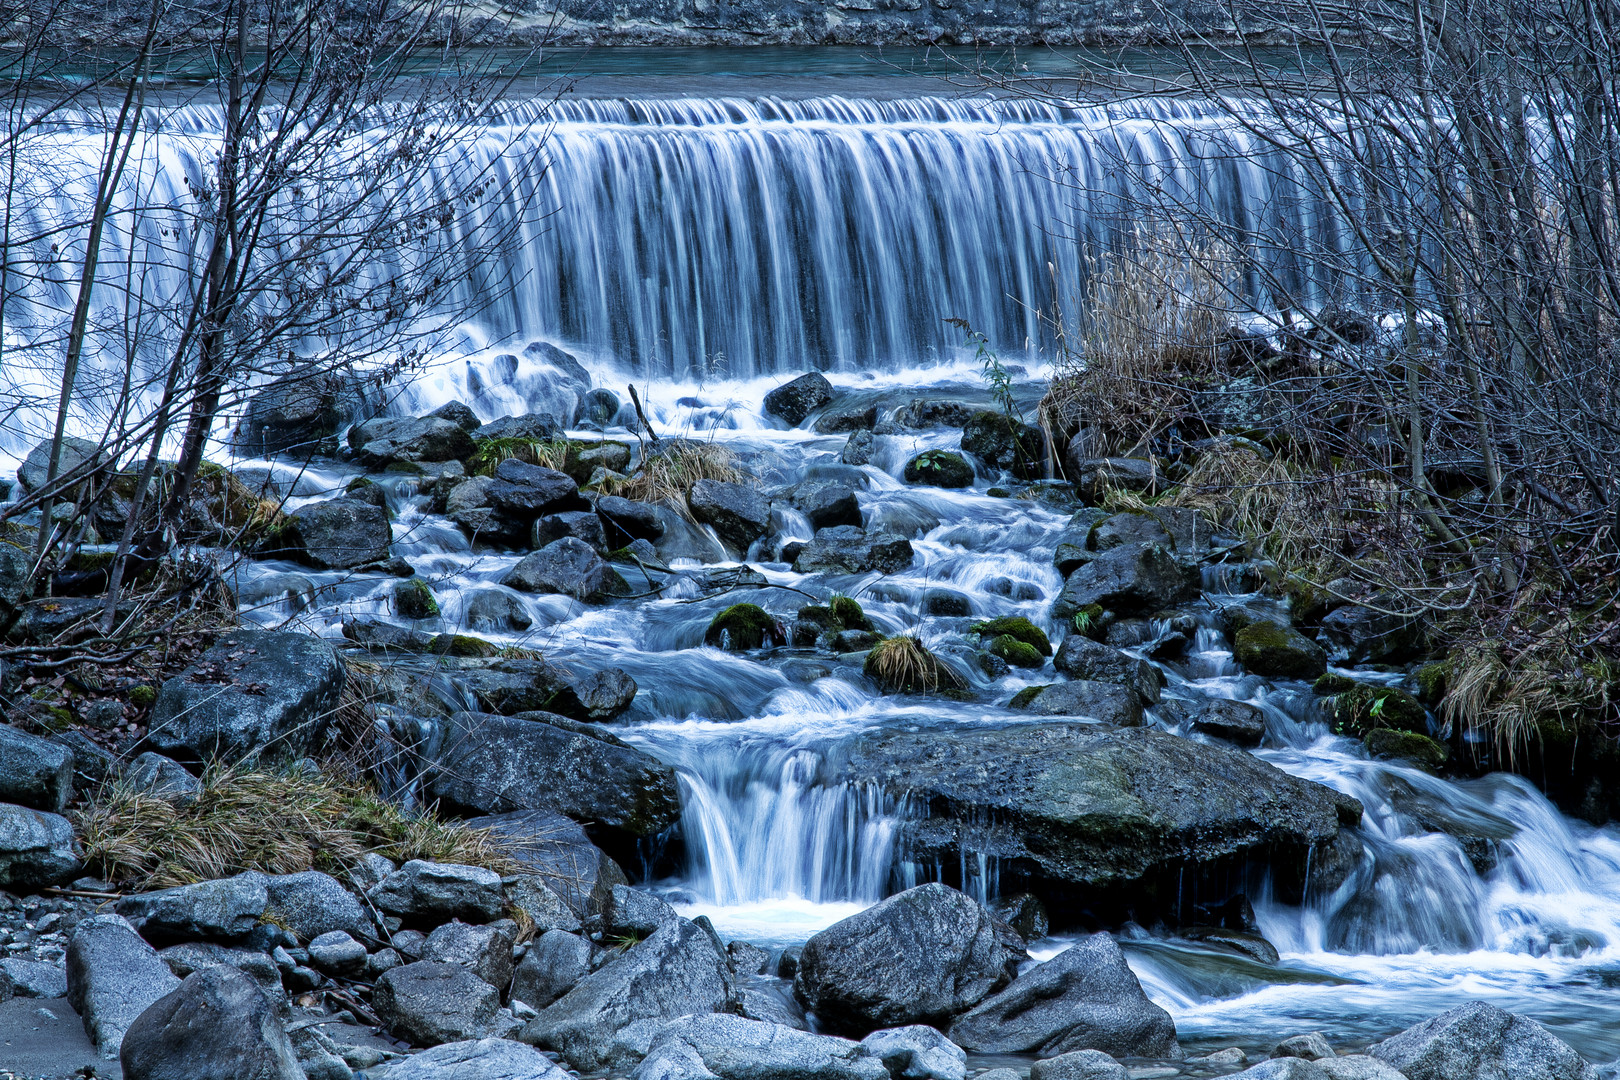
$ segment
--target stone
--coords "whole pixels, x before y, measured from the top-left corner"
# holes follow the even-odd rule
[[[1227,740],[1241,746],[1250,747],[1259,745],[1266,733],[1265,712],[1258,707],[1247,703],[1220,698],[1213,698],[1200,701],[1167,701],[1161,704],[1160,710],[1167,722],[1185,724],[1193,731]]]
[[[544,660],[514,657],[496,659],[461,665],[456,678],[484,710],[504,716],[554,707],[573,708],[577,703],[568,672]]]
[[[1203,744],[1145,728],[1106,728],[1084,723],[1045,723],[941,732],[882,731],[862,736],[850,745],[844,767],[828,776],[827,782],[876,783],[893,797],[907,797],[931,808],[931,818],[901,823],[898,840],[914,859],[952,863],[969,855],[996,858],[1036,882],[1096,889],[1164,878],[1172,882],[1184,867],[1233,857],[1304,862],[1313,846],[1334,841],[1341,826],[1353,827],[1361,817],[1360,803],[1327,787],[1294,777],[1236,748]]]
[[[575,682],[572,689],[576,704],[559,710],[574,719],[585,721],[607,721],[618,717],[630,708],[638,691],[635,679],[622,669],[610,666]]]
[[[603,933],[619,937],[646,938],[663,926],[676,922],[680,918],[672,906],[644,891],[631,888],[626,885],[613,885],[601,913]]]
[[[632,1080],[761,1080],[790,1077],[794,1080],[886,1080],[891,1075],[882,1062],[864,1052],[861,1045],[848,1040],[796,1030],[787,1026],[728,1015],[686,1016],[662,1027],[650,1044],[647,1055],[631,1075]]]
[[[0,1003],[15,997],[48,999],[65,997],[67,993],[66,969],[56,964],[15,957],[0,959]]]
[[[1117,547],[1154,544],[1175,548],[1175,544],[1168,530],[1159,522],[1147,514],[1129,511],[1106,518],[1096,525],[1089,533],[1088,542],[1091,549],[1099,552],[1111,550]]]
[[[503,992],[510,984],[513,976],[512,939],[501,927],[487,925],[479,926],[453,921],[437,927],[426,937],[421,956],[421,960],[457,964],[466,968],[484,982]]]
[[[33,594],[32,561],[30,554],[13,544],[0,542],[0,632],[10,629]]]
[[[62,441],[58,462],[57,477],[62,477],[81,469],[87,469],[85,475],[106,464],[106,456],[98,443],[88,440],[65,435]],[[31,494],[44,488],[48,478],[51,441],[47,440],[36,445],[23,461],[16,472],[23,493]]]
[[[267,876],[257,871],[154,892],[133,894],[117,901],[113,909],[148,940],[158,944],[201,939],[229,941],[245,938],[260,926],[268,905]]]
[[[1344,651],[1348,664],[1353,666],[1371,663],[1401,663],[1419,657],[1425,644],[1422,626],[1419,620],[1387,613],[1402,601],[1392,593],[1379,592],[1369,602],[1377,606],[1350,604],[1335,608],[1321,619],[1321,628],[1328,641]]]
[[[231,967],[215,966],[191,974],[174,990],[151,1005],[134,1020],[123,1039],[119,1058],[126,1080],[306,1080],[294,1049],[268,1000],[251,977]]]
[[[833,400],[834,392],[829,381],[821,373],[811,372],[778,387],[767,393],[764,399],[764,412],[782,419],[791,427],[798,427],[811,412],[824,406]]]
[[[737,552],[744,552],[768,530],[770,522],[769,503],[753,487],[742,484],[701,478],[694,484],[688,494],[688,504],[696,520],[713,528],[723,543]]]
[[[151,710],[145,744],[154,751],[184,762],[239,761],[252,757],[300,758],[319,745],[340,700],[347,672],[332,644],[302,632],[239,629],[222,636],[197,662],[163,683]]]
[[[771,951],[741,940],[733,940],[727,943],[727,954],[730,959],[732,970],[739,975],[761,975],[770,973],[772,957]]]
[[[835,434],[865,430],[869,431],[876,426],[878,418],[878,407],[874,404],[856,404],[841,408],[828,410],[821,415],[813,426],[813,430],[818,434]]]
[[[285,535],[288,548],[301,561],[319,570],[346,570],[385,560],[389,557],[393,531],[386,510],[369,502],[343,497],[307,504],[292,512]]]
[[[569,511],[542,516],[535,521],[531,535],[531,545],[541,549],[553,541],[567,536],[579,539],[598,552],[606,550],[606,533],[602,520],[596,513],[588,511]]]
[[[620,574],[606,563],[589,544],[575,537],[569,536],[556,540],[524,558],[501,580],[501,584],[525,592],[566,595],[590,604],[605,604],[617,597],[628,595],[633,591]]]
[[[1068,474],[1082,498],[1089,503],[1098,502],[1109,489],[1156,494],[1166,483],[1164,476],[1153,461],[1139,458],[1076,458],[1071,456],[1068,462]]]
[[[1363,742],[1370,756],[1384,760],[1405,760],[1413,762],[1431,771],[1438,770],[1449,759],[1449,751],[1446,746],[1422,734],[1385,728],[1378,728],[1368,732]]]
[[[1014,420],[1002,412],[982,410],[972,416],[963,427],[962,449],[993,470],[1009,472],[1019,479],[1028,480],[1041,479],[1045,474],[1046,450],[1045,436],[1039,428]]]
[[[909,568],[914,560],[912,544],[905,538],[881,531],[868,532],[856,527],[846,525],[818,530],[795,558],[792,568],[799,573],[863,574],[875,571],[885,574],[895,574]]]
[[[309,941],[325,933],[340,931],[360,940],[374,937],[376,932],[370,914],[357,897],[332,876],[312,870],[293,874],[269,876],[265,882],[267,901],[266,913],[272,917],[275,924],[288,930],[301,941]]]
[[[146,752],[137,756],[122,776],[123,783],[132,791],[184,805],[194,803],[202,789],[200,780],[172,759],[152,752]]]
[[[469,629],[502,632],[521,631],[529,629],[533,624],[533,620],[519,598],[501,589],[485,588],[473,592],[467,599],[463,616]]]
[[[950,1023],[949,1038],[971,1053],[1029,1053],[1052,1056],[1078,1050],[1099,1050],[1114,1056],[1180,1057],[1174,1024],[1168,1013],[1148,999],[1112,937],[1097,933],[1023,973],[1006,988]]]
[[[431,1047],[441,1044],[489,1037],[494,1031],[500,1007],[500,993],[462,965],[421,960],[383,972],[374,987],[372,1003],[377,1016],[391,1033],[415,1046]]]
[[[381,418],[354,425],[349,431],[346,441],[363,465],[379,470],[395,462],[440,462],[466,459],[476,450],[472,437],[460,424],[445,418],[430,416],[419,418]]]
[[[580,1071],[604,1069],[623,1072],[645,1055],[660,1023],[684,1016],[710,1013],[729,1008],[737,997],[726,958],[709,932],[685,920],[666,925],[587,976],[527,1024],[518,1036],[524,1042],[558,1051],[571,1066]]]
[[[254,392],[248,401],[244,416],[234,433],[236,447],[243,456],[267,457],[293,450],[316,452],[322,442],[335,436],[342,422],[338,399],[338,388],[330,378],[273,381]]]
[[[470,433],[478,429],[482,423],[472,408],[458,400],[453,400],[438,407],[427,414],[429,418],[448,420]]]
[[[587,421],[600,425],[611,424],[618,416],[621,406],[618,396],[612,391],[605,388],[596,388],[588,391],[583,395],[575,415],[575,424]]]
[[[60,815],[30,808],[0,803],[0,888],[22,891],[59,882],[73,876],[80,868],[79,854],[71,823]]]
[[[387,652],[391,651],[421,653],[431,652],[439,636],[377,620],[364,618],[346,620],[342,625],[341,630],[345,638],[364,648]]]
[[[733,652],[750,652],[764,647],[787,644],[786,628],[776,617],[757,605],[745,602],[730,605],[714,617],[705,631],[703,640],[705,645]]]
[[[1130,688],[1107,683],[1083,680],[1072,680],[1043,686],[1023,704],[1014,703],[1014,707],[1042,716],[1067,716],[1084,717],[1117,727],[1140,727],[1143,721],[1143,709],[1140,695]]]
[[[1012,980],[1018,962],[1026,957],[1022,945],[984,907],[961,893],[940,884],[928,884],[897,894],[810,937],[800,956],[794,986],[796,997],[815,1013],[824,1031],[862,1036],[876,1029],[920,1023],[943,1024]]]
[[[1336,1056],[1336,1052],[1321,1032],[1312,1032],[1284,1039],[1272,1051],[1272,1058],[1292,1057],[1312,1061]]]
[[[507,415],[481,426],[470,434],[475,444],[495,439],[514,439],[532,442],[550,441],[558,436],[560,429],[556,417],[548,413],[528,413],[518,416]]]
[[[877,1030],[866,1036],[859,1044],[865,1053],[881,1061],[895,1080],[964,1080],[966,1069],[966,1053],[934,1028],[923,1025]]]
[[[805,515],[814,529],[845,525],[860,527],[864,522],[853,486],[836,481],[812,481],[801,484],[794,490],[791,501],[794,507]]]
[[[1265,622],[1255,622],[1239,631],[1234,640],[1234,657],[1250,673],[1268,677],[1314,679],[1326,672],[1326,655],[1322,647],[1293,628]]]
[[[60,814],[73,792],[74,758],[72,751],[59,744],[0,723],[0,801]]]
[[[410,920],[435,923],[452,918],[486,924],[501,917],[506,902],[500,875],[484,868],[411,859],[367,892],[368,899],[382,911]]]
[[[905,482],[949,489],[960,489],[972,486],[975,475],[973,468],[960,454],[946,450],[935,449],[922,452],[908,461],[903,471]]]
[[[1129,1080],[1129,1072],[1111,1056],[1100,1051],[1087,1049],[1070,1052],[1035,1062],[1031,1067],[1030,1080]]]
[[[596,511],[603,521],[606,528],[609,547],[617,548],[637,539],[655,541],[664,535],[665,527],[655,508],[649,504],[609,495],[599,498],[596,503]]]
[[[1080,609],[1095,605],[1119,615],[1151,614],[1190,596],[1198,587],[1198,572],[1179,563],[1168,549],[1159,544],[1143,547],[1125,546],[1103,553],[1073,570],[1052,609],[1053,622],[1068,623]]]
[[[594,951],[591,942],[575,934],[560,930],[548,930],[532,943],[514,971],[510,993],[511,999],[523,1002],[537,1010],[546,1008],[569,991],[589,974]]]
[[[513,718],[473,713],[456,713],[445,722],[445,742],[428,783],[428,796],[464,812],[497,814],[526,809],[549,809],[573,819],[640,837],[657,835],[675,822],[680,816],[680,802],[674,770],[604,731],[547,713],[529,713]]]
[[[1591,1069],[1578,1053],[1537,1022],[1476,1000],[1448,1011],[1368,1048],[1367,1055],[1415,1080],[1590,1080]]]
[[[287,1034],[306,1080],[355,1080],[353,1071],[340,1055],[338,1045],[317,1026],[310,1024],[292,1024],[287,1027]]]
[[[844,464],[852,466],[862,466],[870,464],[876,449],[876,439],[872,431],[858,430],[851,434],[840,452],[839,461]]]
[[[972,602],[965,594],[953,590],[936,588],[925,590],[921,599],[923,614],[941,617],[966,617],[972,615]]]
[[[530,875],[537,877],[548,889],[567,904],[576,917],[600,913],[613,884],[628,884],[625,874],[613,860],[592,843],[581,826],[561,814],[544,810],[526,810],[468,819],[463,823],[469,828],[488,828],[500,838],[508,856],[524,864]],[[559,919],[552,924],[565,929],[578,929]]]
[[[125,919],[116,915],[97,915],[79,922],[69,940],[66,956],[67,999],[84,1023],[85,1030],[103,1058],[116,1059],[128,1028],[147,1008],[180,986],[180,982],[152,947],[142,939]]]
[[[1038,897],[1028,893],[1020,893],[1002,897],[991,906],[995,915],[1018,933],[1027,943],[1046,937],[1050,929],[1049,917],[1044,905]]]
[[[413,578],[396,585],[393,590],[393,604],[396,614],[405,619],[418,620],[436,618],[440,615],[440,607],[430,586],[421,578]]]
[[[331,931],[320,935],[310,942],[307,949],[311,965],[321,972],[333,975],[354,976],[364,969],[367,959],[367,951],[364,945],[342,931]]]
[[[182,980],[196,972],[210,967],[223,965],[242,971],[253,979],[279,1013],[286,1007],[287,1000],[280,969],[271,955],[254,949],[229,947],[208,942],[187,942],[163,949],[158,954],[174,975]]]
[[[1404,1074],[1367,1055],[1348,1055],[1331,1059],[1323,1059],[1313,1063],[1330,1080],[1409,1080]]]
[[[1161,689],[1165,683],[1163,674],[1149,662],[1078,634],[1071,634],[1063,641],[1053,660],[1054,667],[1076,679],[1120,685],[1133,690],[1145,705],[1159,703]]]
[[[571,1080],[570,1075],[536,1049],[508,1039],[488,1038],[446,1043],[411,1055],[387,1071],[387,1080]]]
[[[1325,1080],[1327,1074],[1316,1064],[1297,1058],[1280,1058],[1266,1061],[1236,1074],[1230,1074],[1230,1080]]]
[[[577,482],[564,472],[524,462],[516,458],[507,458],[496,466],[493,483],[485,489],[485,497],[498,512],[518,520],[531,521],[542,516],[572,511],[589,511],[593,509],[579,492]]]

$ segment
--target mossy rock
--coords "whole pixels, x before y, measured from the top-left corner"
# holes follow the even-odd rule
[[[1024,688],[1017,692],[1007,706],[1013,709],[1026,709],[1042,691],[1046,690],[1050,684],[1043,684]]]
[[[1074,613],[1071,621],[1076,632],[1097,641],[1104,640],[1108,628],[1114,621],[1114,615],[1099,604],[1093,603],[1084,606]]]
[[[128,702],[139,709],[149,709],[155,702],[157,695],[157,688],[147,685],[139,685],[130,689],[128,693]]]
[[[851,597],[836,594],[829,602],[829,610],[841,629],[851,630],[874,631],[875,629],[859,603]]]
[[[1000,657],[1012,666],[1032,669],[1041,667],[1046,662],[1041,652],[1035,647],[1009,634],[1003,634],[994,638],[988,645],[988,651],[993,655]]]
[[[768,642],[773,644],[785,641],[785,636],[776,618],[757,605],[749,603],[740,603],[728,607],[713,619],[704,635],[704,644],[737,652],[758,650]]]
[[[1412,694],[1398,688],[1359,683],[1351,689],[1326,700],[1324,704],[1335,733],[1358,736],[1379,728],[1421,733],[1428,728],[1424,707]]]
[[[1409,731],[1378,728],[1367,733],[1363,744],[1373,758],[1409,760],[1429,770],[1437,770],[1445,764],[1449,756],[1448,747],[1425,735]]]
[[[622,474],[628,471],[632,460],[632,450],[625,443],[613,441],[584,441],[576,440],[568,443],[562,470],[578,483],[584,485],[588,484],[597,470],[602,469],[611,473]]]
[[[1416,697],[1428,707],[1437,707],[1448,691],[1453,669],[1452,660],[1424,663],[1412,676],[1417,689]]]
[[[1037,651],[1043,657],[1053,656],[1053,649],[1046,634],[1025,617],[999,617],[975,624],[970,630],[982,638],[997,638],[1009,636]]]
[[[911,459],[905,467],[904,478],[907,483],[920,484],[952,489],[968,488],[972,484],[974,477],[973,467],[958,453],[944,450],[930,450],[922,453]]]
[[[426,582],[419,578],[414,578],[396,585],[393,594],[393,605],[395,610],[401,617],[415,620],[433,618],[440,616],[440,609],[433,592]]]
[[[374,481],[365,477],[355,477],[345,488],[344,496],[388,511],[387,494],[385,489]]]
[[[469,658],[492,658],[500,652],[499,647],[492,643],[470,635],[439,634],[429,644],[428,651],[436,655]]]
[[[999,486],[995,486],[988,489],[986,493],[989,496],[995,498],[1011,498],[1013,493],[1007,488]]]
[[[1326,672],[1326,653],[1321,647],[1293,628],[1265,622],[1255,622],[1239,631],[1234,642],[1234,657],[1251,673],[1268,677],[1315,679]]]
[[[1352,679],[1334,672],[1327,672],[1321,676],[1313,683],[1312,690],[1314,694],[1321,696],[1333,696],[1353,690],[1358,684]]]

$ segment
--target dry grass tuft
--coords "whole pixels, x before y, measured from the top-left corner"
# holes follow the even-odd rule
[[[863,666],[864,673],[878,682],[887,692],[909,694],[938,692],[941,688],[960,689],[963,685],[960,675],[943,663],[912,633],[904,633],[879,641],[869,652]]]
[[[539,441],[513,438],[498,438],[484,441],[467,463],[468,476],[493,476],[500,463],[509,459],[560,471],[564,468],[570,448],[566,440]]]
[[[697,482],[704,479],[735,483],[747,482],[748,476],[738,467],[736,454],[730,448],[716,442],[682,439],[667,444],[659,452],[647,454],[634,473],[624,480],[613,482],[611,494],[643,502],[660,503],[690,517],[686,496]]]

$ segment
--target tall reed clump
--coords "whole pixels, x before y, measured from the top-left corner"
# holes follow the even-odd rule
[[[907,694],[932,693],[944,689],[961,689],[964,682],[955,671],[940,661],[914,633],[904,633],[882,640],[871,648],[863,665],[864,674],[878,682],[885,692]]]
[[[739,466],[737,455],[728,447],[712,441],[677,438],[647,451],[637,469],[626,479],[612,482],[612,493],[633,500],[662,504],[690,517],[686,496],[697,482],[704,479],[733,483],[747,482],[747,476]]]
[[[532,440],[516,438],[500,438],[482,441],[466,465],[470,476],[493,476],[501,462],[511,459],[560,471],[564,469],[570,447],[566,440]]]

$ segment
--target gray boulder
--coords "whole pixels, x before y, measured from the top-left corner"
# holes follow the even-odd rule
[[[1118,1056],[1179,1057],[1174,1024],[1168,1013],[1148,999],[1116,943],[1107,934],[1096,934],[1019,976],[1010,986],[955,1020],[949,1028],[950,1039],[970,1052],[997,1053],[1033,1053],[1046,1057],[1089,1048]]]
[[[800,1031],[793,1028],[732,1015],[686,1016],[660,1028],[645,1058],[631,1075],[634,1080],[760,1080],[791,1077],[795,1080],[887,1080],[890,1074],[881,1061],[867,1054],[861,1045],[848,1040]]]
[[[571,704],[574,700],[570,677],[563,669],[544,660],[523,658],[503,658],[494,660],[470,659],[446,668],[456,671],[455,678],[487,712],[509,715],[551,708],[561,697]]]
[[[876,449],[876,439],[872,431],[858,430],[851,434],[840,452],[839,462],[853,466],[862,466],[870,463]]]
[[[1081,497],[1088,502],[1096,502],[1110,488],[1153,494],[1166,485],[1165,477],[1152,460],[1136,458],[1086,458],[1071,454],[1076,446],[1071,442],[1068,465],[1069,475]]]
[[[0,887],[21,891],[44,885],[54,884],[71,876],[80,868],[79,854],[71,823],[60,815],[30,808],[0,803]]]
[[[1404,1074],[1370,1056],[1363,1054],[1356,1054],[1317,1061],[1313,1063],[1329,1080],[1409,1080]]]
[[[508,1039],[488,1038],[447,1043],[413,1054],[386,1072],[386,1080],[572,1080],[569,1074],[532,1047]]]
[[[261,925],[268,906],[267,876],[257,872],[247,872],[233,877],[125,897],[116,903],[114,910],[126,919],[150,942],[163,943],[201,939],[238,940],[246,937]]]
[[[825,377],[817,372],[810,372],[770,391],[764,398],[764,412],[782,419],[791,427],[798,427],[811,412],[831,402],[834,396],[833,387]]]
[[[1111,1056],[1100,1051],[1088,1049],[1070,1052],[1035,1062],[1031,1067],[1030,1080],[1128,1080],[1129,1074],[1124,1066]]]
[[[649,893],[623,885],[613,885],[601,914],[603,932],[620,937],[646,938],[663,926],[678,922],[680,918],[673,907]]]
[[[82,1019],[87,1034],[104,1058],[116,1059],[128,1028],[147,1008],[181,985],[154,949],[141,938],[125,919],[116,915],[98,915],[79,922],[69,940],[66,955],[67,1000]]]
[[[339,931],[361,940],[374,937],[376,932],[369,914],[358,898],[331,875],[312,870],[294,874],[271,876],[266,879],[267,912],[276,924],[290,931],[301,941],[308,941],[328,932]]]
[[[500,992],[460,964],[420,961],[393,968],[379,976],[373,992],[373,1009],[388,1031],[413,1045],[429,1047],[452,1042],[489,1037],[494,1032],[500,1008]]]
[[[498,990],[504,991],[510,984],[513,976],[512,939],[500,926],[472,925],[453,920],[433,930],[424,942],[421,959],[425,961],[458,964]]]
[[[645,1055],[660,1023],[648,1023],[730,1009],[737,997],[725,956],[709,933],[684,919],[660,929],[584,979],[528,1023],[519,1036],[526,1043],[556,1050],[576,1069],[624,1071]]]
[[[1141,697],[1134,689],[1109,683],[1080,680],[1049,684],[1018,707],[1037,715],[1085,717],[1110,725],[1122,727],[1137,727],[1142,724],[1143,712]]]
[[[509,908],[514,912],[521,910],[533,925],[536,933],[543,933],[552,929],[560,929],[571,932],[581,928],[580,918],[571,905],[541,876],[529,873],[519,873],[502,878]]]
[[[1135,691],[1144,704],[1156,704],[1160,699],[1160,692],[1165,683],[1163,674],[1149,662],[1078,634],[1070,634],[1062,643],[1053,659],[1054,668],[1078,679],[1120,685]]]
[[[484,491],[489,503],[499,512],[519,520],[532,521],[542,516],[577,511],[589,511],[593,507],[580,495],[577,483],[565,473],[508,457],[495,468],[494,483]]]
[[[1045,474],[1046,452],[1046,439],[1040,428],[1015,421],[1002,412],[982,410],[972,416],[963,427],[961,449],[977,458],[992,470],[1008,471],[1020,479],[1029,480],[1039,479]]]
[[[534,523],[531,535],[531,545],[536,548],[542,548],[554,541],[566,537],[573,537],[582,541],[594,550],[601,551],[606,550],[606,533],[602,520],[596,513],[588,511],[566,511],[540,517]]]
[[[71,795],[74,768],[73,753],[64,746],[0,724],[0,802],[12,803],[55,813],[61,812]]]
[[[868,403],[849,405],[826,411],[817,420],[812,429],[818,434],[836,434],[861,430],[869,431],[876,426],[878,418],[878,405]]]
[[[28,998],[64,998],[67,992],[66,973],[62,966],[46,962],[29,960],[18,957],[0,958],[0,1004],[15,997]]]
[[[891,1076],[900,1080],[964,1080],[966,1069],[966,1053],[934,1028],[922,1024],[885,1029],[870,1033],[859,1044],[867,1054],[882,1061]]]
[[[228,966],[243,972],[253,979],[279,1013],[287,1006],[287,995],[282,983],[281,971],[270,954],[252,949],[234,948],[213,943],[188,942],[162,949],[158,955],[176,977],[183,980],[195,972],[214,966]]]
[[[566,816],[547,810],[525,810],[467,819],[467,827],[489,829],[500,838],[509,856],[524,864],[528,872],[536,876],[580,916],[599,913],[613,885],[628,883],[623,871],[607,854],[593,844],[581,826]]]
[[[1054,622],[1067,623],[1079,610],[1093,604],[1119,615],[1152,613],[1188,597],[1196,590],[1199,580],[1198,571],[1179,563],[1169,549],[1161,545],[1149,545],[1144,547],[1126,546],[1102,553],[1074,570],[1054,604],[1052,614]]]
[[[355,1074],[341,1056],[337,1044],[316,1025],[308,1023],[296,1023],[288,1026],[287,1032],[301,1068],[307,1080],[355,1080]]]
[[[366,968],[367,952],[365,946],[343,931],[329,931],[318,936],[309,942],[307,949],[311,964],[316,970],[332,975],[354,977]]]
[[[504,416],[472,431],[472,439],[477,443],[495,439],[516,439],[534,442],[550,441],[558,436],[560,428],[556,417],[548,413],[529,413],[518,416]]]
[[[688,504],[696,520],[712,527],[723,542],[735,551],[746,552],[751,544],[765,534],[770,522],[769,504],[754,487],[736,483],[704,479],[695,482],[688,495]]]
[[[82,469],[86,469],[85,475],[104,464],[107,458],[98,443],[66,435],[63,440],[59,457],[57,474],[59,478]],[[48,478],[51,443],[48,439],[40,443],[28,454],[17,470],[17,477],[23,492],[30,494],[44,488]]]
[[[792,505],[803,514],[815,529],[842,526],[862,527],[863,521],[854,486],[838,481],[811,481],[799,485],[792,493]]]
[[[381,418],[353,425],[346,440],[361,462],[369,468],[379,469],[395,462],[442,462],[467,458],[476,450],[473,438],[459,423],[439,417],[430,416],[419,418]]]
[[[1390,593],[1377,593],[1372,599],[1376,606],[1350,604],[1336,608],[1322,618],[1322,630],[1329,640],[1344,651],[1351,666],[1372,663],[1400,663],[1415,658],[1424,645],[1422,625],[1418,620],[1386,613],[1402,601]]]
[[[1236,748],[1207,745],[1142,728],[1109,729],[1081,723],[1050,723],[970,730],[872,733],[853,743],[840,779],[881,784],[893,797],[908,797],[932,808],[932,818],[902,823],[902,841],[916,858],[955,861],[967,853],[1000,858],[1004,877],[1015,874],[1046,883],[1108,888],[1179,871],[1184,866],[1232,857],[1304,860],[1313,846],[1334,841],[1341,825],[1353,826],[1360,820],[1360,803],[1326,787],[1296,778]]]
[[[608,541],[611,546],[618,547],[637,539],[655,541],[664,535],[665,527],[655,507],[648,504],[627,499],[617,496],[603,496],[596,501],[596,511],[607,527]]]
[[[572,686],[575,704],[560,711],[574,719],[585,721],[604,721],[613,719],[624,713],[632,704],[639,688],[633,677],[620,668],[608,667],[578,680]]]
[[[428,414],[428,418],[444,419],[456,424],[469,433],[478,429],[482,424],[473,408],[458,400],[453,400],[434,409]]]
[[[321,441],[336,435],[342,420],[338,389],[333,379],[305,379],[273,382],[256,391],[248,401],[245,413],[234,434],[237,447],[246,456],[265,457],[298,448],[316,449]]]
[[[7,630],[14,623],[33,594],[32,559],[28,552],[12,544],[0,544],[0,632]]]
[[[678,820],[681,805],[673,769],[605,732],[546,713],[527,713],[515,718],[459,712],[445,722],[445,744],[428,785],[428,796],[469,813],[504,813],[521,809],[548,809],[585,822],[639,836],[654,836]]]
[[[287,538],[292,551],[300,561],[321,570],[350,569],[385,560],[389,558],[392,530],[385,508],[358,499],[343,497],[308,504],[292,512]]]
[[[239,629],[231,631],[179,675],[164,682],[151,711],[146,744],[152,750],[181,761],[238,761],[257,754],[298,759],[319,744],[341,698],[346,672],[337,652],[330,643],[303,633]]]
[[[174,760],[152,752],[146,752],[137,756],[122,776],[122,780],[132,791],[184,805],[195,802],[201,790],[201,781]]]
[[[1174,548],[1175,544],[1170,532],[1157,520],[1148,514],[1130,511],[1112,515],[1096,524],[1089,534],[1088,541],[1092,550],[1099,552],[1108,551],[1120,546],[1157,544]]]
[[[575,934],[559,930],[549,930],[532,943],[514,971],[510,993],[511,1000],[520,1001],[537,1010],[546,1008],[569,991],[589,974],[594,951],[591,942]]]
[[[1292,1057],[1311,1061],[1336,1057],[1336,1052],[1323,1034],[1318,1031],[1287,1038],[1280,1042],[1274,1049],[1271,1056],[1275,1058]]]
[[[1230,1080],[1327,1080],[1328,1075],[1318,1064],[1297,1058],[1280,1058],[1266,1061],[1231,1076]]]
[[[464,617],[468,627],[475,630],[520,631],[530,629],[533,621],[520,599],[495,587],[476,590],[468,597],[464,611]]]
[[[367,891],[368,899],[381,910],[410,921],[435,923],[454,918],[476,923],[491,922],[501,917],[505,904],[501,877],[493,871],[471,866],[411,860]]]
[[[1370,1056],[1415,1080],[1591,1080],[1596,1072],[1573,1049],[1535,1021],[1481,1002],[1472,1002],[1432,1018],[1367,1049]]]
[[[292,1045],[268,1000],[251,977],[231,967],[214,966],[189,975],[180,986],[151,1005],[134,1020],[123,1039],[119,1057],[126,1080],[305,1080]]]
[[[1233,657],[1251,673],[1268,677],[1314,679],[1326,672],[1326,655],[1322,647],[1292,627],[1265,622],[1255,622],[1238,631],[1233,640]]]
[[[1193,731],[1219,738],[1244,746],[1256,746],[1263,740],[1266,730],[1265,712],[1256,706],[1226,699],[1215,698],[1202,701],[1169,701],[1162,703],[1160,711],[1168,722],[1185,724]]]
[[[1018,962],[1026,957],[1021,941],[980,904],[961,893],[938,883],[903,891],[810,937],[800,956],[794,984],[795,995],[815,1014],[823,1030],[861,1036],[876,1029],[921,1023],[943,1024],[1012,980]]]
[[[885,574],[899,573],[912,565],[914,553],[911,543],[905,538],[881,531],[867,532],[850,524],[818,530],[794,559],[794,571],[801,573],[828,573],[857,574],[875,571]]]
[[[591,546],[575,537],[564,537],[525,557],[501,580],[501,584],[525,592],[566,595],[590,604],[604,604],[616,597],[631,595],[632,589],[622,576],[602,559]]]

